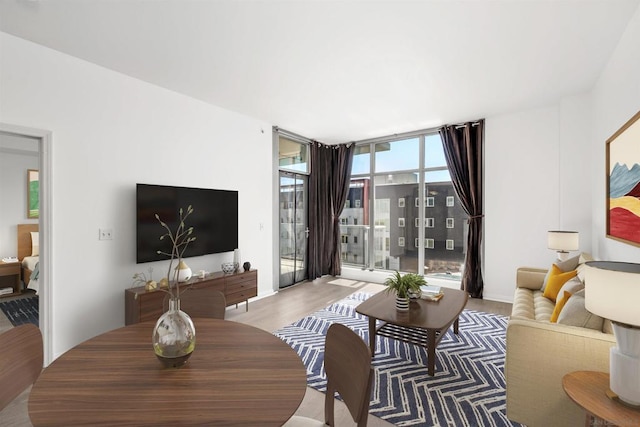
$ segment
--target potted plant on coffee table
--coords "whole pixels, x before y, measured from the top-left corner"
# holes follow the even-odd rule
[[[402,276],[397,270],[395,273],[390,277],[386,279],[384,283],[387,287],[386,292],[395,292],[396,296],[396,309],[399,311],[409,311],[409,298],[411,293],[420,293],[420,286],[427,284],[423,276],[413,273],[408,273]]]

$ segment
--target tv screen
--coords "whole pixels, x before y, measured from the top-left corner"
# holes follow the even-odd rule
[[[182,207],[185,214],[189,205],[193,206],[193,212],[184,223],[186,228],[193,227],[196,240],[190,243],[184,253],[184,258],[232,251],[238,247],[238,191],[142,184],[136,184],[136,253],[137,263],[141,263],[169,259],[168,256],[156,253],[160,251],[171,254],[172,245],[169,239],[159,240],[166,231],[155,217],[156,213],[174,233],[179,223],[179,211]]]

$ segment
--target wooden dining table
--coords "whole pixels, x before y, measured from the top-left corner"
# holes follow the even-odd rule
[[[298,354],[281,339],[263,330],[237,322],[214,319],[196,318],[194,322],[196,330],[196,349],[185,365],[179,368],[165,368],[155,356],[151,343],[152,332],[155,322],[144,322],[117,329],[92,338],[69,350],[45,368],[31,390],[28,405],[29,415],[34,426],[114,425],[123,426],[166,425],[240,425],[280,426],[297,410],[306,392],[306,370]]]

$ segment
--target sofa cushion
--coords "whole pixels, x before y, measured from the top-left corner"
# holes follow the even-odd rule
[[[568,272],[574,270],[578,267],[582,255],[581,254],[574,257],[568,259],[564,261],[556,261],[554,264],[563,272]],[[541,291],[545,291],[549,278],[551,274],[552,268],[547,271],[547,275],[545,277]]]
[[[539,290],[534,290],[526,288],[516,288],[512,310],[511,317],[548,322],[554,309],[554,303],[543,296],[543,292]]]
[[[577,326],[602,331],[603,327],[604,319],[588,311],[585,307],[584,289],[570,296],[568,300],[565,304],[558,317],[557,323],[572,326]]]
[[[557,299],[556,304],[551,316],[550,321],[552,323],[556,323],[559,315],[564,306],[571,296],[572,295],[570,292],[561,290]]]
[[[557,295],[555,308],[551,316],[551,322],[556,322],[559,315],[566,302],[566,295],[572,295],[581,290],[585,288],[584,283],[576,276],[567,281],[561,288]]]
[[[555,302],[559,292],[562,287],[567,281],[571,279],[577,275],[577,270],[572,270],[568,272],[564,272],[555,264],[553,264],[551,269],[545,289],[543,293],[544,297],[548,298],[554,302]]]

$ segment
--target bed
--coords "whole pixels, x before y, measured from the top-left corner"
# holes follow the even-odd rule
[[[39,237],[39,224],[17,224],[17,255],[22,267],[22,280],[26,287],[38,292],[38,287]]]

